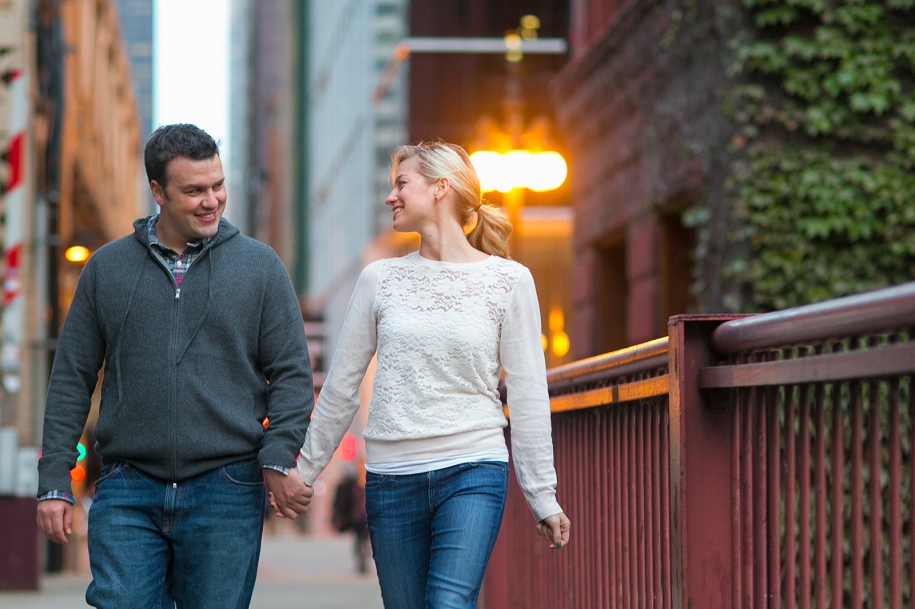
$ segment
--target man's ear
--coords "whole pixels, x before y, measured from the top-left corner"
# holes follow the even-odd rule
[[[157,204],[161,207],[166,197],[164,188],[155,180],[151,180],[149,184],[151,193],[153,197]]]

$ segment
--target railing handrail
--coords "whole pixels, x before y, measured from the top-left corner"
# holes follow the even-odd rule
[[[896,286],[793,308],[739,319],[724,323],[715,330],[712,336],[712,346],[719,354],[732,354],[763,349],[818,342],[826,340],[915,327],[915,281]]]
[[[547,379],[550,390],[553,391],[573,385],[636,374],[667,365],[668,357],[668,337],[663,337],[654,340],[553,368],[547,371]]]

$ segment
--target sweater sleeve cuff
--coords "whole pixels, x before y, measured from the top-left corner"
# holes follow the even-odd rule
[[[287,442],[273,442],[269,445],[262,447],[258,455],[258,462],[262,468],[270,468],[282,471],[280,468],[285,468],[287,474],[289,469],[295,466],[295,460],[298,454],[298,447],[290,448]]]
[[[556,500],[554,496],[534,498],[529,500],[529,507],[536,521],[539,522],[548,517],[563,512],[563,510]]]
[[[299,458],[296,466],[300,477],[307,486],[313,487],[316,479],[320,473],[320,470],[316,468],[305,458]]]

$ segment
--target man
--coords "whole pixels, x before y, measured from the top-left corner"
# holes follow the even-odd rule
[[[161,126],[151,136],[145,150],[146,172],[160,214],[134,221],[135,233],[99,248],[84,268],[59,340],[47,398],[42,455],[39,464],[38,526],[52,540],[66,544],[71,532],[73,498],[69,478],[101,366],[105,364],[95,436],[104,462],[89,515],[88,543],[93,581],[85,594],[88,604],[102,608],[148,607],[241,608],[249,605],[259,556],[264,504],[264,480],[278,511],[292,519],[307,509],[312,492],[298,477],[294,460],[303,441],[313,403],[312,380],[300,310],[286,271],[271,248],[239,234],[239,230],[221,218],[227,198],[218,147],[210,136],[191,124]]]

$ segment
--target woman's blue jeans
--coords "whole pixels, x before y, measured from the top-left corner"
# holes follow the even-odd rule
[[[422,474],[395,476],[367,473],[365,492],[369,532],[385,609],[474,609],[486,567],[501,524],[506,495],[508,468],[506,463],[496,462],[467,463]]]
[[[249,606],[258,564],[263,522],[264,488],[262,471],[257,462],[249,460],[229,465],[181,482],[173,483],[152,477],[122,463],[103,467],[89,515],[88,546],[93,580],[85,594],[88,605],[105,609],[141,608],[146,609],[241,609]]]

